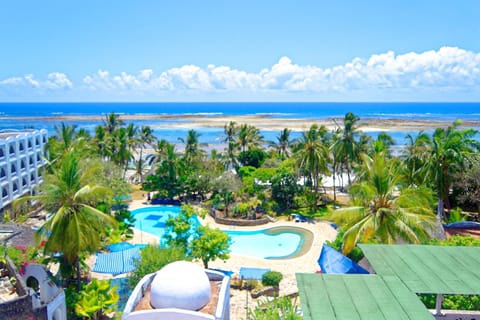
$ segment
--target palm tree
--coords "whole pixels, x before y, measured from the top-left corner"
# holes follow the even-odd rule
[[[403,151],[404,175],[407,186],[411,186],[411,187],[423,185],[425,183],[426,169],[425,162],[427,158],[427,151],[431,141],[430,136],[421,130],[414,138],[411,134],[407,134],[405,138],[407,142]]]
[[[376,140],[373,141],[371,145],[370,155],[383,152],[387,158],[391,158],[391,152],[390,148],[395,144],[395,140],[392,137],[392,136],[385,132],[380,132],[377,136]]]
[[[237,147],[236,137],[238,129],[235,122],[231,121],[224,126],[224,133],[225,135],[223,141],[226,145],[225,155],[224,159],[225,163],[225,169],[238,168],[238,163],[235,152]]]
[[[143,160],[143,149],[147,146],[151,146],[156,142],[157,138],[154,136],[153,131],[149,126],[142,126],[139,133],[138,140],[138,145],[140,148],[139,161],[138,159],[139,164],[137,165],[137,169],[139,169],[139,173],[141,182],[143,183],[143,165],[144,167]]]
[[[262,142],[263,138],[258,128],[247,124],[242,124],[239,129],[237,137],[237,141],[242,153],[252,148],[260,146]]]
[[[200,155],[202,151],[199,146],[203,146],[206,144],[203,144],[199,143],[199,139],[201,135],[201,134],[192,129],[188,131],[186,139],[180,138],[177,139],[184,144],[185,144],[185,151],[184,155],[187,162],[189,164]]]
[[[37,200],[44,204],[46,209],[55,214],[37,231],[37,240],[45,240],[45,252],[49,254],[61,252],[64,264],[76,271],[77,280],[80,280],[80,258],[83,253],[93,253],[99,249],[101,237],[105,234],[105,227],[112,227],[117,224],[112,217],[96,209],[96,205],[111,198],[111,189],[90,183],[98,173],[95,167],[82,168],[75,155],[71,153],[66,155],[62,158],[60,167],[52,174],[46,176],[39,195],[21,198],[18,202],[30,200]]]
[[[360,119],[359,117],[350,112],[345,115],[343,128],[341,128],[342,136],[338,139],[337,139],[334,147],[334,151],[339,157],[347,172],[348,182],[349,186],[351,183],[351,176],[352,164],[357,161],[360,153],[360,148],[357,139],[359,135],[357,123]]]
[[[426,164],[428,172],[428,178],[435,188],[438,196],[438,204],[437,211],[438,219],[441,220],[444,212],[444,204],[450,210],[449,193],[455,174],[466,168],[469,158],[475,151],[480,149],[480,143],[474,139],[478,131],[471,129],[459,129],[462,123],[459,119],[447,128],[437,128],[433,134],[427,153],[428,157]]]
[[[396,161],[387,160],[384,154],[378,153],[371,158],[362,153],[363,166],[359,177],[361,181],[350,188],[350,192],[358,206],[339,209],[327,215],[327,219],[331,219],[342,226],[345,230],[343,238],[343,254],[348,254],[359,241],[365,242],[374,239],[382,243],[394,243],[400,239],[413,243],[418,243],[429,238],[429,230],[435,226],[436,220],[432,209],[433,197],[427,188],[409,188],[398,190],[402,176]]]
[[[60,127],[56,125],[54,127],[56,134],[56,140],[60,143],[62,151],[68,151],[71,147],[75,139],[76,130],[77,126],[73,125],[67,125],[66,126],[64,122],[62,122]]]
[[[292,142],[290,138],[291,130],[287,128],[284,128],[276,138],[277,138],[277,142],[273,141],[269,142],[269,146],[273,148],[277,151],[278,156],[281,160],[285,160],[287,158],[291,155],[291,152],[290,147]]]
[[[319,127],[314,123],[307,132],[303,132],[302,136],[297,140],[294,147],[295,151],[296,164],[303,176],[308,178],[308,180],[311,184],[311,191],[313,192],[314,200],[313,208],[316,210],[317,206],[319,182],[321,179],[321,174],[328,174],[329,152],[326,144],[322,143],[323,135],[327,130],[323,127]]]
[[[101,126],[97,126],[95,129],[95,135],[94,140],[98,148],[98,152],[102,159],[104,160],[108,159],[111,155],[109,152],[109,144],[107,135],[105,129],[105,127]]]
[[[105,116],[104,125],[105,129],[108,134],[112,134],[124,125],[124,121],[120,119],[120,115],[116,114],[112,111],[111,113]]]
[[[127,130],[127,128],[120,128],[119,130],[115,131],[112,137],[113,139],[113,143],[112,145],[113,149],[111,152],[112,155],[111,158],[115,163],[124,168],[124,172],[123,176],[125,177],[129,162],[133,157],[131,150],[132,149],[131,145],[133,140],[128,134],[132,132]]]

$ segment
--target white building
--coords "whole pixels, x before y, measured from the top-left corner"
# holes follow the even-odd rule
[[[147,275],[138,283],[128,300],[122,316],[122,320],[150,320],[165,319],[188,320],[230,320],[230,278],[222,273],[202,268],[192,262],[178,261],[169,264],[155,273]]]
[[[40,169],[45,165],[44,148],[48,138],[47,130],[39,130],[27,129],[22,131],[14,130],[0,130],[0,212],[14,200],[25,195],[34,194],[37,188],[43,181]]]

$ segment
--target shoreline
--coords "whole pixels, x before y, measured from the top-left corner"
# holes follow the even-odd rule
[[[230,115],[218,114],[220,115],[186,114],[127,114],[129,115],[121,114],[120,119],[127,121],[150,121],[159,123],[147,123],[152,129],[161,128],[172,129],[191,128],[195,129],[208,128],[223,128],[228,122],[233,121],[239,124],[247,124],[252,125],[261,130],[272,131],[279,131],[287,128],[293,131],[307,131],[312,124],[323,125],[330,130],[334,129],[337,125],[342,123],[342,118],[334,117],[313,117],[309,118],[291,117],[279,117],[272,114]],[[449,118],[432,117],[416,119],[398,118],[374,118],[366,117],[359,120],[359,129],[364,132],[387,131],[411,131],[432,130],[441,127],[446,127],[452,123],[453,119]],[[83,122],[98,122],[99,126],[104,119],[104,116],[98,115],[61,115],[57,116],[35,116],[31,117],[25,116],[13,117],[1,116],[0,121],[29,121],[52,122],[74,121]],[[480,128],[480,119],[468,119],[463,121],[463,127]]]

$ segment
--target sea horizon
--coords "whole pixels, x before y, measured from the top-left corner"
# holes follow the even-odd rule
[[[156,136],[165,139],[171,143],[177,143],[179,137],[185,137],[190,127],[181,125],[189,115],[203,119],[226,118],[231,117],[234,121],[239,117],[248,124],[248,116],[264,117],[266,123],[271,119],[284,119],[287,124],[290,119],[300,119],[313,124],[317,121],[342,118],[347,112],[352,112],[362,119],[385,120],[390,120],[402,122],[419,121],[426,123],[433,121],[447,125],[457,119],[467,121],[474,129],[480,129],[480,102],[322,102],[51,102],[0,102],[0,129],[13,129],[20,130],[25,128],[46,129],[52,136],[55,132],[55,127],[63,123],[76,126],[87,130],[93,134],[94,127],[102,123],[101,117],[112,112],[125,116],[145,116],[125,121],[140,126],[148,125],[152,127]],[[219,144],[223,133],[223,126],[228,120],[223,123],[216,123],[193,128],[201,134],[201,143]],[[395,140],[397,145],[403,145],[406,134],[415,134],[418,130],[392,128],[387,130],[371,130],[366,133],[374,137],[380,132],[387,131]],[[279,130],[264,128],[261,131],[266,140],[274,140]],[[294,130],[293,137],[298,136],[302,130]],[[425,127],[427,132],[433,128]]]

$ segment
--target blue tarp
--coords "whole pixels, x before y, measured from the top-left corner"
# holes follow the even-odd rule
[[[106,253],[97,253],[96,261],[93,267],[92,271],[99,273],[107,273],[115,275],[131,272],[131,271],[135,270],[135,260],[140,259],[140,247],[136,247],[121,251]]]
[[[240,278],[244,279],[248,279],[261,280],[264,273],[272,271],[268,268],[255,268],[241,267],[240,270]]]
[[[369,272],[361,267],[350,259],[334,249],[325,244],[323,244],[322,250],[318,262],[323,273],[330,274],[368,274]]]

